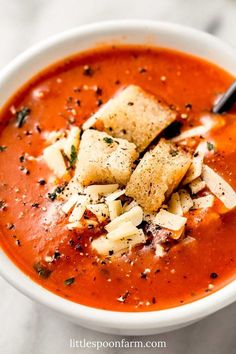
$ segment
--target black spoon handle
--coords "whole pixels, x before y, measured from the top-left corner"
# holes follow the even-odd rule
[[[234,81],[234,82],[228,89],[225,93],[220,99],[213,107],[212,112],[218,114],[223,113],[229,111],[232,107],[236,101],[236,81]]]

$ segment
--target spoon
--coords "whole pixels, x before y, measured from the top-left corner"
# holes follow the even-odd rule
[[[218,114],[226,112],[230,110],[236,101],[236,81],[233,82],[233,83],[227,90],[215,105],[213,106],[212,111],[214,113]]]

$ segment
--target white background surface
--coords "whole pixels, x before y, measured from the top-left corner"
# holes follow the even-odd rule
[[[210,32],[236,47],[236,0],[0,0],[0,69],[19,53],[34,43],[51,35],[72,27],[91,22],[110,19],[135,18],[170,21],[188,25]],[[69,338],[93,340],[108,340],[117,339],[116,336],[102,334],[78,327],[58,317],[50,311],[32,302],[12,288],[4,280],[0,279],[0,354],[43,354],[96,353],[96,349],[69,349]],[[199,322],[184,329],[156,336],[141,337],[137,339],[154,340],[167,340],[167,348],[158,350],[146,349],[102,349],[99,353],[150,353],[155,352],[170,354],[230,354],[236,353],[236,303],[223,310]]]

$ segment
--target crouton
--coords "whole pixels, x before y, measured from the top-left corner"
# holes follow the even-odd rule
[[[177,187],[187,171],[191,163],[191,158],[190,154],[171,143],[163,139],[161,139],[154,149],[146,153],[132,174],[126,188],[126,195],[133,198],[148,212],[153,212],[158,210],[166,198],[170,196],[173,190]]]
[[[134,160],[136,160],[138,156],[135,145],[124,139],[114,139],[106,133],[93,130],[88,130],[83,133],[79,151],[75,174],[80,183],[85,186],[92,184],[99,183],[103,184],[108,183],[117,183],[121,185],[126,185],[132,172],[133,164]]]
[[[117,138],[124,138],[136,145],[138,152],[143,151],[153,140],[157,135],[161,132],[171,123],[175,120],[176,116],[175,112],[169,109],[167,105],[158,101],[154,96],[146,92],[139,87],[134,85],[131,85],[111,99],[100,109],[84,124],[83,128],[86,129],[98,124],[103,127],[103,130]]]

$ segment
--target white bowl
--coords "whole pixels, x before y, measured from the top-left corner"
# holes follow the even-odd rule
[[[68,31],[42,42],[23,53],[8,65],[0,74],[0,106],[2,106],[17,89],[40,70],[57,61],[72,54],[94,47],[100,44],[114,43],[125,44],[148,44],[175,49],[202,57],[216,64],[235,75],[236,71],[236,53],[228,46],[212,36],[193,29],[174,24],[134,20],[127,20],[123,21],[114,21],[89,25]],[[186,326],[228,305],[236,300],[236,280],[230,283],[220,290],[206,297],[188,304],[166,310],[147,312],[119,312],[96,309],[74,303],[58,296],[48,291],[33,281],[17,268],[1,249],[0,252],[0,273],[11,284],[32,299],[47,306],[73,322],[89,328],[108,333],[131,335],[140,335],[160,333]]]

